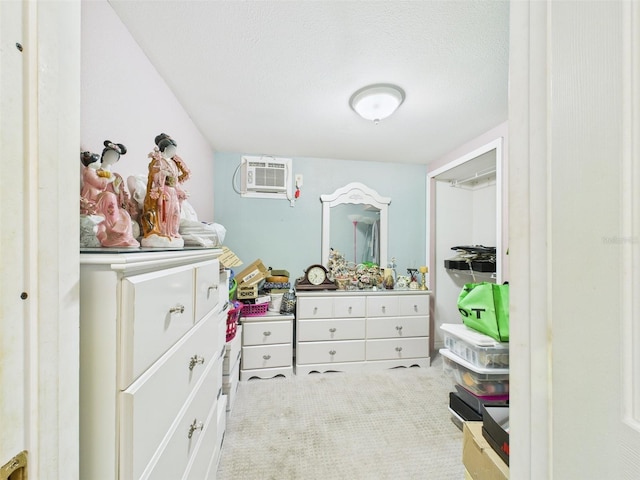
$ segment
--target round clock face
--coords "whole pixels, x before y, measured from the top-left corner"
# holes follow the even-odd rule
[[[323,268],[318,266],[310,267],[307,273],[307,277],[309,281],[312,285],[320,285],[325,281],[326,277],[326,273]]]

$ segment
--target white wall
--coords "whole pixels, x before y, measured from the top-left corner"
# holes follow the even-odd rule
[[[189,201],[195,208],[201,221],[213,221],[213,148],[201,134],[172,92],[126,29],[107,1],[82,2],[81,142],[80,149],[100,153],[105,139],[126,145],[128,151],[113,168],[126,179],[130,174],[147,174],[148,153],[153,150],[155,136],[163,132],[172,136],[178,144],[178,152],[192,172],[192,176],[183,186],[190,195]]]

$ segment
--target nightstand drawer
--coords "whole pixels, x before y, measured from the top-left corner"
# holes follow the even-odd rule
[[[291,343],[293,334],[291,321],[272,321],[266,322],[261,321],[259,322],[243,322],[242,337],[243,346],[260,345],[269,345],[276,344]]]
[[[354,341],[348,340],[346,341],[324,342],[298,343],[296,353],[296,360],[297,364],[311,364],[330,363],[353,362],[363,361],[365,358],[365,344],[364,340],[360,340]]]
[[[243,346],[241,362],[243,370],[260,369],[291,366],[293,353],[291,343],[280,345],[256,346]]]
[[[378,317],[367,319],[367,338],[396,338],[426,336],[429,336],[429,327],[428,318],[424,317]]]
[[[390,360],[427,357],[429,352],[428,337],[419,337],[415,338],[391,339],[371,340],[367,340],[366,350],[367,360]]]
[[[122,390],[128,386],[194,325],[193,294],[193,285],[194,279],[193,268],[188,267],[133,276],[124,279],[122,283],[123,311],[120,336],[122,340],[121,355],[121,372],[119,386]]]
[[[365,335],[365,318],[359,318],[357,319],[332,319],[310,320],[300,320],[297,325],[298,329],[296,335],[298,341],[318,341],[343,340],[362,339]]]

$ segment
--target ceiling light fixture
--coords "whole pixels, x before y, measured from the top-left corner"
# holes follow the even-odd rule
[[[370,120],[377,124],[382,120],[392,115],[403,102],[405,98],[405,93],[400,87],[389,84],[376,84],[361,88],[352,95],[349,102],[352,109],[366,120]]]

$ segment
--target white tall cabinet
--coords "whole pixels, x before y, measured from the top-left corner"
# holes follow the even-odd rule
[[[228,280],[217,259],[220,250],[203,250],[108,253],[101,252],[80,254],[80,479],[207,479],[215,477],[225,426],[226,396],[222,395],[222,366],[224,353],[228,304]]]

